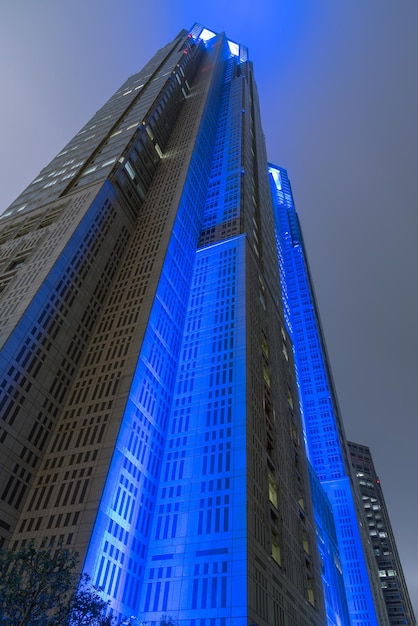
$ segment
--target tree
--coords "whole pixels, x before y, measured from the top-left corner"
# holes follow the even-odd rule
[[[79,576],[75,572],[79,556],[73,551],[60,546],[38,549],[33,542],[16,551],[0,550],[0,622],[2,626],[113,626],[115,622],[111,615],[107,613],[108,605],[90,584],[88,576]]]

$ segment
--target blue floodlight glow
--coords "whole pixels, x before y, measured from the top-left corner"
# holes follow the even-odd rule
[[[280,171],[277,169],[270,166],[269,169],[269,173],[272,175],[276,189],[280,191],[281,191],[282,187],[281,182],[281,178]]]
[[[344,453],[342,427],[335,398],[320,324],[297,214],[295,210],[290,184],[286,170],[270,164],[272,198],[275,212],[276,237],[282,284],[282,296],[288,329],[294,343],[295,361],[301,408],[304,424],[306,451],[316,476],[328,497],[332,509],[350,617],[359,626],[378,625],[354,499],[349,476],[348,463]],[[317,489],[312,494],[318,533],[324,525],[322,497]],[[325,592],[328,624],[335,623],[335,604]],[[333,548],[330,542],[327,550],[331,555]],[[324,580],[324,587],[330,585],[331,581]]]
[[[12,540],[23,541],[54,528],[86,556],[82,567],[118,622],[132,615],[137,623],[158,626],[164,613],[183,626],[247,626],[251,624],[323,624],[325,598],[326,626],[378,626],[341,424],[298,219],[286,170],[269,164],[271,204],[256,90],[247,48],[197,24],[159,52],[138,78],[146,94],[122,106],[119,90],[109,102],[133,134],[113,147],[102,167],[120,164],[113,174],[77,200],[63,219],[62,241],[54,242],[51,257],[33,256],[46,280],[41,283],[18,277],[12,288],[32,289],[25,311],[15,311],[16,291],[4,331],[0,363],[8,398],[0,399],[0,408],[10,427],[16,418],[15,403],[26,407],[17,421],[29,432],[27,418],[35,420],[27,441],[46,456],[28,502]],[[11,475],[3,497],[18,511],[27,484],[17,488]],[[47,224],[41,211],[28,230],[26,222],[3,231],[15,239]],[[21,442],[16,432],[16,452],[26,464],[32,462]],[[37,377],[35,405],[23,395]],[[65,315],[75,331],[70,333],[63,324]],[[295,372],[301,414],[296,408]],[[307,461],[301,443],[301,416]],[[128,314],[119,315],[116,298]],[[30,203],[12,211],[31,211]],[[39,369],[47,358],[46,378]],[[44,506],[50,519],[40,515]]]
[[[148,323],[97,516],[84,567],[117,617],[136,615],[158,624],[164,612],[183,623],[213,618],[216,608],[217,624],[222,625],[233,616],[244,621],[247,611],[247,565],[246,404],[245,235],[197,249],[198,239],[202,228],[211,155],[208,145],[215,144],[217,127],[214,108],[223,106],[222,90],[229,88],[220,82],[203,116],[176,215]],[[225,45],[224,58],[231,62],[229,50]]]
[[[216,33],[207,29],[208,28],[203,28],[203,29],[199,35],[199,38],[206,42],[208,41],[216,36]]]
[[[228,41],[229,50],[233,56],[239,56],[239,45],[236,43],[229,40]]]
[[[247,605],[246,590],[247,567],[246,556],[246,467],[245,298],[245,236],[200,249],[197,253],[164,457],[162,474],[157,495],[157,506],[148,549],[148,562],[145,572],[141,607],[148,621],[158,622],[161,613],[168,612],[182,623],[213,618],[215,607],[218,620],[229,618],[233,610],[236,617],[245,618]]]
[[[206,43],[218,35],[218,34],[198,24],[195,24],[190,31],[190,35],[195,39],[200,39]],[[227,42],[230,54],[235,57],[239,57],[241,62],[246,61],[248,56],[248,52],[245,46],[241,46],[237,43],[227,39]]]

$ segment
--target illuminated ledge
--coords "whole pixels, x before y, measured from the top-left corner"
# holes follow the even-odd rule
[[[195,24],[192,28],[190,32],[191,36],[196,40],[202,40],[206,42],[215,37],[218,33],[214,32],[199,24]],[[230,52],[232,56],[239,57],[241,62],[244,62],[248,60],[248,48],[240,44],[227,39]]]

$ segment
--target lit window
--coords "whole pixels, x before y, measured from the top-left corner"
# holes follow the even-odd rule
[[[239,56],[239,45],[233,42],[228,40],[228,44],[231,54],[235,56]]]
[[[131,179],[134,180],[135,178],[135,173],[129,161],[128,160],[125,164],[125,168],[127,171]]]
[[[270,502],[274,505],[275,508],[278,508],[278,501],[277,488],[278,490],[277,484],[274,478],[270,473],[269,475],[269,498]]]
[[[308,588],[308,600],[312,606],[315,606],[315,597],[313,588],[310,585]]]
[[[116,159],[117,158],[112,158],[114,159],[111,159],[102,164],[102,168],[112,164],[115,163]]]
[[[97,166],[93,166],[89,168],[81,175],[84,176],[85,176],[91,173],[97,169]]]
[[[207,41],[211,39],[216,36],[216,33],[215,33],[211,31],[206,28],[204,28],[201,32],[199,36],[199,38],[203,40],[203,41]]]
[[[309,555],[310,554],[309,545],[309,541],[308,534],[304,529],[303,534],[303,546],[305,553]]]
[[[264,365],[263,372],[263,377],[266,384],[270,389],[271,383],[270,375],[267,365]]]
[[[281,180],[280,171],[276,170],[277,169],[270,168],[269,170],[273,178],[275,185],[278,190],[281,190],[282,188]]]

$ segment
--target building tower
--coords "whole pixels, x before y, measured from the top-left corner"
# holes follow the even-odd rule
[[[28,540],[49,544],[59,541],[79,552],[82,570],[90,575],[117,617],[136,615],[149,624],[158,624],[163,614],[169,614],[182,626],[349,626],[387,625],[375,563],[359,522],[362,512],[350,475],[348,456],[286,170],[268,166],[252,65],[245,47],[196,24],[162,48],[140,72],[131,76],[0,217],[0,545],[16,549]]]
[[[189,32],[183,31],[124,84],[0,217],[0,325],[1,415],[0,530],[3,544],[14,548],[31,539],[41,542],[61,541],[79,551],[83,569],[111,603],[115,615],[135,615],[153,624],[167,612],[182,626],[208,626],[292,624],[325,624],[320,566],[291,344],[283,317],[267,162],[253,71],[246,48],[197,25]]]
[[[366,446],[348,441],[348,446],[355,475],[359,485],[369,534],[379,571],[379,577],[391,626],[403,624],[414,626],[416,623],[413,609],[404,577],[403,571],[383,494],[381,484],[375,469],[370,449]]]
[[[332,508],[346,595],[351,623],[356,625],[387,624],[387,615],[379,585],[375,564],[363,523],[363,517],[356,486],[352,480],[347,444],[334,387],[299,223],[286,170],[270,164],[270,170],[276,218],[277,240],[283,302],[287,327],[295,349],[295,360],[304,428],[304,435],[307,454],[315,475],[327,495]],[[320,502],[314,500],[314,508],[319,512]]]

